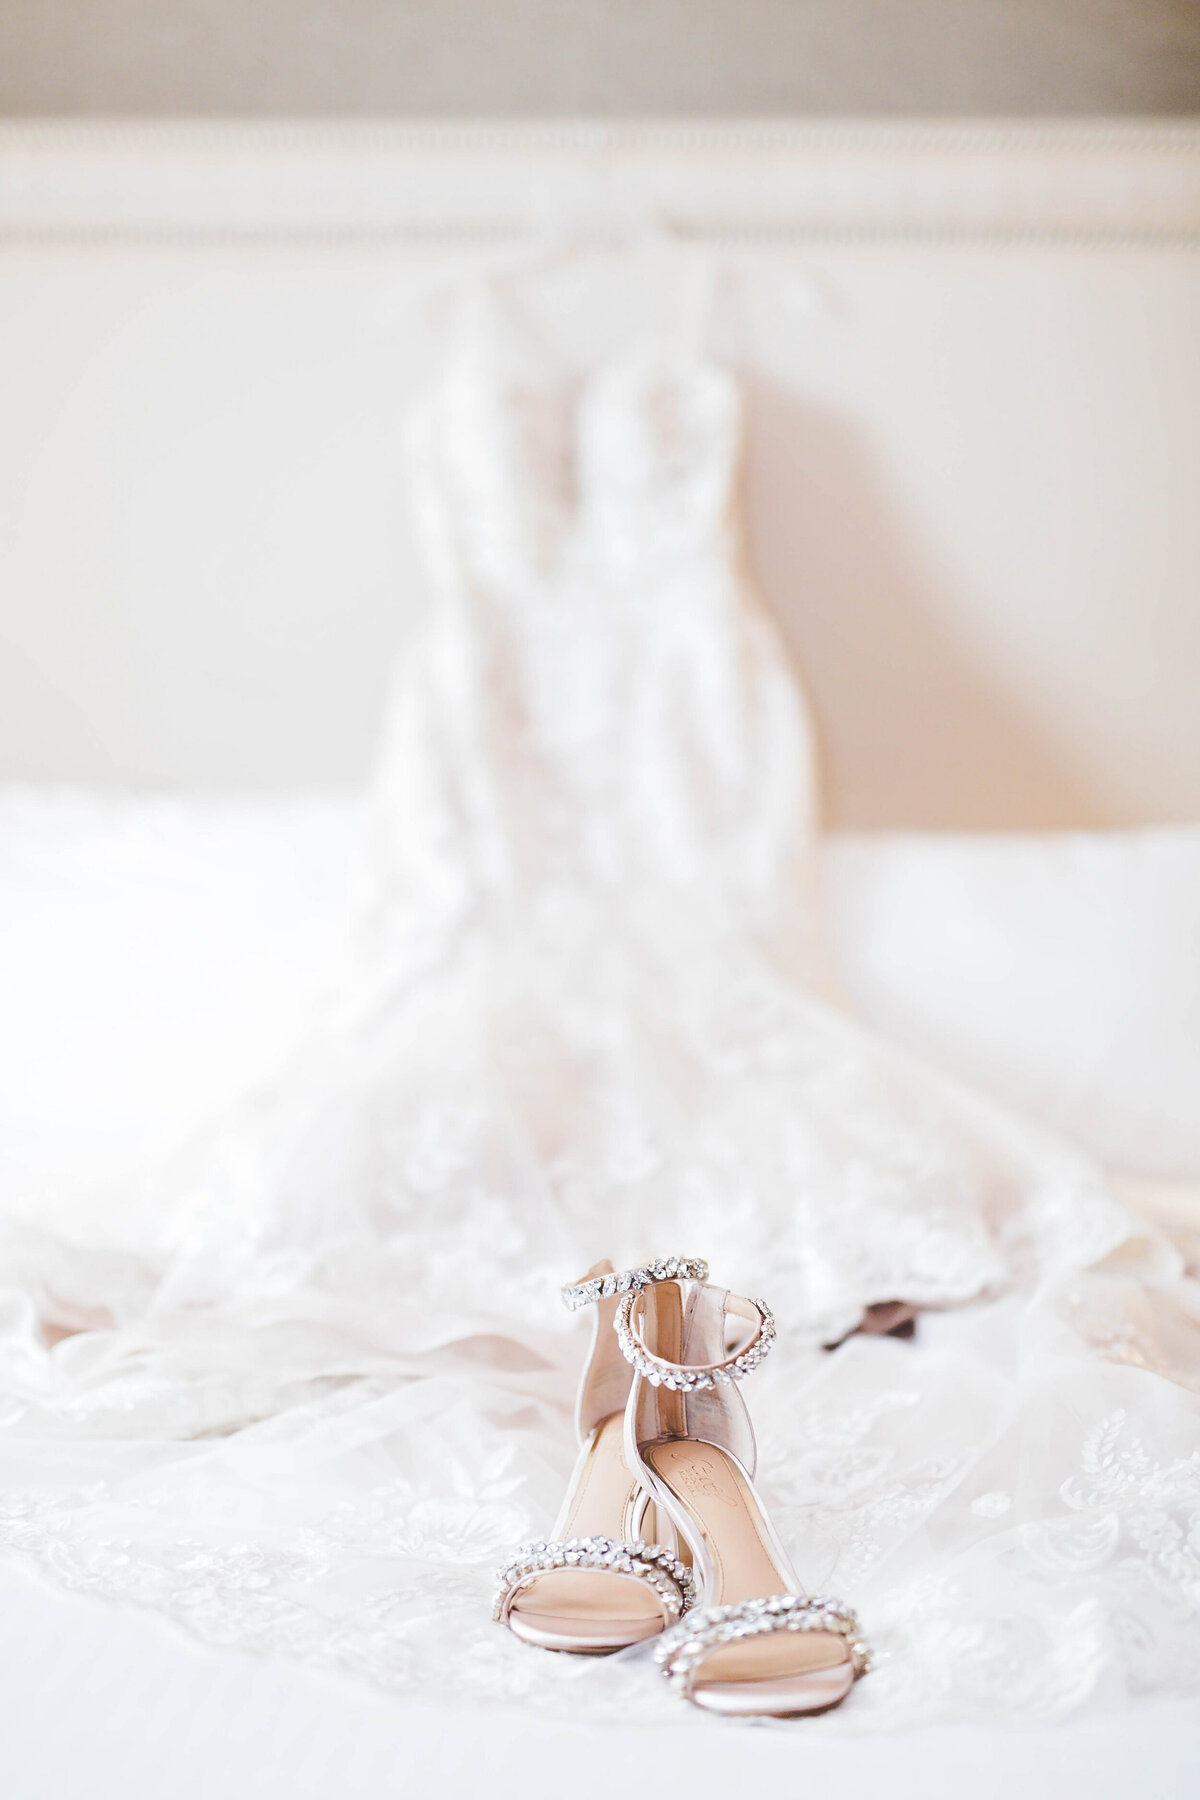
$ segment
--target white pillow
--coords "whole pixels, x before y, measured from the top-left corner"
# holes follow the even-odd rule
[[[1184,826],[1089,834],[832,837],[823,856],[829,927],[847,995],[860,1015],[899,1042],[1069,1136],[1112,1165],[1164,1176],[1200,1176],[1200,827]]]

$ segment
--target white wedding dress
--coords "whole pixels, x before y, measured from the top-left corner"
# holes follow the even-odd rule
[[[548,1528],[573,1456],[569,1411],[582,1344],[556,1293],[599,1255],[622,1263],[673,1250],[707,1257],[721,1283],[769,1298],[781,1324],[777,1353],[749,1386],[767,1494],[805,1582],[856,1606],[878,1667],[839,1713],[801,1728],[842,1731],[952,1716],[1049,1717],[1106,1686],[1114,1694],[1200,1681],[1200,1310],[1174,1251],[1116,1205],[1088,1161],[872,1040],[827,998],[811,879],[814,773],[796,678],[739,562],[740,394],[733,376],[665,330],[576,365],[516,323],[517,277],[473,297],[443,371],[411,420],[412,501],[430,583],[424,626],[406,652],[370,814],[345,962],[312,1038],[238,1116],[131,1192],[104,1194],[56,1229],[53,1196],[36,1196],[4,1225],[0,1299],[0,1545],[56,1583],[155,1609],[208,1641],[283,1653],[412,1693],[591,1714],[679,1718],[678,1705],[636,1653],[602,1662],[536,1655],[489,1621],[492,1570],[508,1548]],[[859,1335],[827,1354],[873,1303],[900,1299],[924,1309],[914,1343]]]

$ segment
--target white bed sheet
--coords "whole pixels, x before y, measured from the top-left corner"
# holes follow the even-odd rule
[[[45,1174],[68,1183],[124,1166],[132,1147],[168,1141],[234,1096],[293,1038],[335,951],[359,811],[356,801],[338,795],[206,800],[113,798],[34,788],[0,789],[0,1199]],[[831,836],[822,851],[827,916],[841,984],[855,1009],[882,1032],[1082,1143],[1110,1165],[1183,1180],[1200,1178],[1200,825],[1092,834]]]
[[[627,1781],[696,1794],[738,1794],[749,1780],[849,1796],[883,1791],[892,1800],[1008,1796],[1018,1784],[1025,1800],[1122,1799],[1136,1789],[1169,1800],[1200,1792],[1200,1710],[1190,1701],[1157,1701],[1110,1718],[1099,1694],[1086,1714],[1062,1726],[1007,1732],[964,1725],[866,1741],[779,1727],[750,1730],[690,1720],[677,1729],[566,1727],[518,1717],[396,1703],[289,1666],[185,1643],[157,1620],[52,1593],[0,1565],[1,1800],[116,1800],[377,1795],[391,1793],[589,1798]],[[357,818],[356,803],[336,796],[221,801],[133,800],[22,790],[0,795],[0,1203],[61,1210],[82,1224],[97,1175],[114,1175],[203,1120],[270,1065],[301,1024],[334,951]],[[1078,1136],[1112,1162],[1182,1182],[1200,1175],[1200,829],[1178,828],[1099,837],[833,839],[823,854],[832,933],[843,984],[859,1009],[883,1030]]]
[[[961,1725],[867,1738],[819,1735],[803,1725],[747,1727],[691,1716],[678,1727],[575,1726],[472,1707],[434,1708],[355,1688],[290,1664],[204,1648],[174,1636],[156,1619],[44,1590],[0,1568],[0,1680],[4,1718],[0,1788],[5,1800],[252,1800],[387,1800],[387,1796],[435,1796],[441,1800],[610,1800],[621,1793],[741,1800],[752,1793],[851,1800],[1061,1800],[1193,1800],[1200,1787],[1200,1717],[1190,1701],[1156,1699],[1137,1712],[1107,1716],[1101,1703],[1067,1724],[1017,1731]]]

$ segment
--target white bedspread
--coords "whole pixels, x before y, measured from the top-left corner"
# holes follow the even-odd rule
[[[341,796],[205,800],[108,798],[15,787],[0,794],[0,1076],[5,1101],[0,1190],[10,1197],[25,1171],[55,1171],[68,1180],[119,1167],[138,1144],[168,1141],[236,1095],[292,1039],[335,947],[360,805]],[[854,1009],[880,1031],[1076,1140],[1110,1165],[1167,1178],[1200,1178],[1200,825],[1101,834],[833,836],[823,849],[827,914],[841,980]]]
[[[1123,1797],[1136,1788],[1167,1800],[1195,1792],[1200,1766],[1195,1707],[1163,1700],[1110,1721],[1100,1694],[1085,1715],[1062,1727],[1008,1733],[957,1726],[883,1740],[800,1739],[797,1734],[567,1727],[520,1718],[486,1721],[348,1690],[300,1669],[182,1643],[156,1621],[44,1592],[10,1570],[0,1575],[0,1689],[6,1696],[4,1800],[88,1792],[97,1796],[353,1796],[394,1792],[599,1795],[616,1778],[699,1792],[738,1792],[748,1767],[783,1792],[796,1778],[847,1796],[877,1789],[899,1799],[956,1794]],[[215,801],[101,799],[24,790],[0,798],[0,1087],[3,1116],[0,1189],[7,1204],[51,1175],[69,1209],[92,1183],[200,1123],[251,1080],[293,1036],[333,950],[357,807],[337,797]],[[859,1009],[879,1028],[1075,1136],[1113,1164],[1179,1184],[1200,1176],[1200,907],[1200,829],[1176,828],[1113,836],[1027,839],[891,838],[832,841],[824,852],[830,915],[842,980]]]

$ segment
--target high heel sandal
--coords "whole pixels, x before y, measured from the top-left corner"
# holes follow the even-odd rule
[[[676,1280],[623,1295],[614,1322],[621,1351],[634,1371],[626,1412],[626,1458],[631,1469],[688,1546],[700,1592],[698,1608],[663,1633],[653,1655],[674,1690],[697,1705],[721,1714],[789,1716],[838,1705],[871,1662],[854,1613],[837,1600],[805,1596],[754,1487],[755,1439],[742,1396],[734,1384],[763,1360],[776,1334],[771,1313],[763,1302],[734,1297],[698,1279],[686,1287]]]
[[[552,1538],[523,1546],[498,1572],[493,1618],[506,1623],[522,1640],[546,1649],[595,1654],[611,1652],[655,1636],[680,1620],[696,1596],[692,1570],[678,1554],[672,1525],[659,1526],[649,1496],[626,1462],[623,1448],[625,1408],[634,1379],[611,1328],[623,1296],[657,1291],[655,1284],[679,1279],[705,1281],[708,1270],[700,1259],[670,1257],[618,1275],[609,1261],[597,1263],[581,1281],[563,1288],[563,1301],[572,1310],[594,1306],[594,1342],[577,1391],[576,1426],[581,1449]]]

